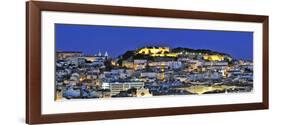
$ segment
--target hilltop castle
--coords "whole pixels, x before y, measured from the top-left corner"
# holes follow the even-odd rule
[[[154,47],[145,47],[138,50],[137,49],[137,54],[149,55],[155,57],[177,57],[178,55],[178,53],[173,53],[169,50],[171,49],[167,47],[158,47],[152,46]]]

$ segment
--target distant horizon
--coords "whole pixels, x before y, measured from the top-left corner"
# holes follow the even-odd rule
[[[194,50],[202,49],[214,51],[231,55],[234,59],[253,60],[253,32],[222,31],[197,30],[183,29],[172,29],[152,28],[130,27],[108,26],[85,25],[59,24],[55,24],[56,46],[56,52],[63,51],[77,51],[81,52],[86,55],[94,55],[100,52],[103,54],[107,51],[108,55],[115,58],[125,53],[126,51],[133,50],[144,47],[153,46],[176,48],[180,47],[185,48],[196,49]]]
[[[123,53],[124,54],[125,53],[128,51],[136,51],[138,49],[148,47],[167,47],[171,49],[180,48],[184,48],[196,50],[208,50],[212,51],[214,50],[206,49],[198,49],[183,47],[175,47],[161,46],[146,46],[138,48],[135,50],[128,50]],[[55,52],[80,52],[85,55],[90,56],[98,55],[99,52],[94,54],[90,53],[86,53],[82,51],[70,51],[58,50]],[[213,51],[216,52],[217,52],[230,55],[231,56],[230,54],[217,51]],[[105,52],[101,52],[102,55],[106,54],[104,53],[107,52],[108,54],[108,51],[105,51]],[[118,55],[117,57],[113,57],[113,58],[117,58],[119,56],[123,55],[121,54],[122,55]],[[110,53],[109,56],[111,57]]]

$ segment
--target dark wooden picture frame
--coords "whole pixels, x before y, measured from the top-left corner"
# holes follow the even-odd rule
[[[269,22],[268,16],[237,14],[232,14],[208,12],[184,11],[177,10],[157,9],[140,8],[97,5],[64,3],[46,2],[30,1],[26,3],[26,123],[31,124],[63,122],[82,121],[95,120],[112,119],[156,116],[177,115],[185,114],[206,113],[215,112],[238,111],[248,110],[267,109],[269,108],[268,71],[268,37],[269,30],[268,32]],[[195,19],[214,20],[227,21],[254,22],[262,23],[263,27],[263,63],[263,89],[262,87],[263,93],[262,103],[231,104],[223,105],[197,106],[165,108],[148,109],[126,110],[110,111],[94,112],[78,113],[56,114],[45,115],[41,114],[41,42],[41,11],[77,12],[82,13],[91,13],[108,14],[127,15],[140,16],[161,17],[178,18]]]

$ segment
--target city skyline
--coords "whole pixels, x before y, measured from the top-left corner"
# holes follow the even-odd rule
[[[134,50],[141,47],[148,46],[167,46],[172,48],[181,47],[196,49],[207,49],[224,53],[229,54],[236,59],[253,60],[253,33],[251,32],[218,31],[197,30],[183,29],[170,29],[152,28],[130,27],[105,26],[85,25],[59,24],[55,24],[56,32],[56,51],[80,51],[86,54],[96,54],[101,51],[103,54],[107,51],[109,55],[115,58],[129,50]]]
[[[210,31],[204,30],[169,29],[151,28],[129,27],[97,26],[83,25],[56,24],[56,79],[55,83],[56,87],[55,100],[83,99],[106,98],[133,97],[145,97],[175,95],[190,95],[213,94],[241,93],[252,92],[253,88],[253,63],[252,59],[253,39],[253,33],[249,32]]]

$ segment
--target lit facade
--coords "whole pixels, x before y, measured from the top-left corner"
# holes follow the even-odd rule
[[[82,52],[76,52],[72,51],[74,52],[68,51],[64,51],[66,52],[56,52],[56,56],[58,56],[56,58],[61,60],[62,59],[66,59],[74,57],[81,57],[82,56]]]
[[[111,93],[111,95],[115,95],[119,93],[121,92],[119,91],[125,91],[131,88],[134,88],[139,89],[144,87],[144,82],[125,82],[123,83],[117,82],[113,83],[103,83],[103,86],[101,87],[105,88],[109,88]]]
[[[226,58],[224,56],[220,55],[204,55],[203,58],[204,60],[213,61],[222,61]]]
[[[170,48],[166,47],[144,47],[146,48],[142,48],[136,52],[139,54],[148,55],[155,57],[178,57],[179,54],[177,53],[172,53],[170,52]]]

